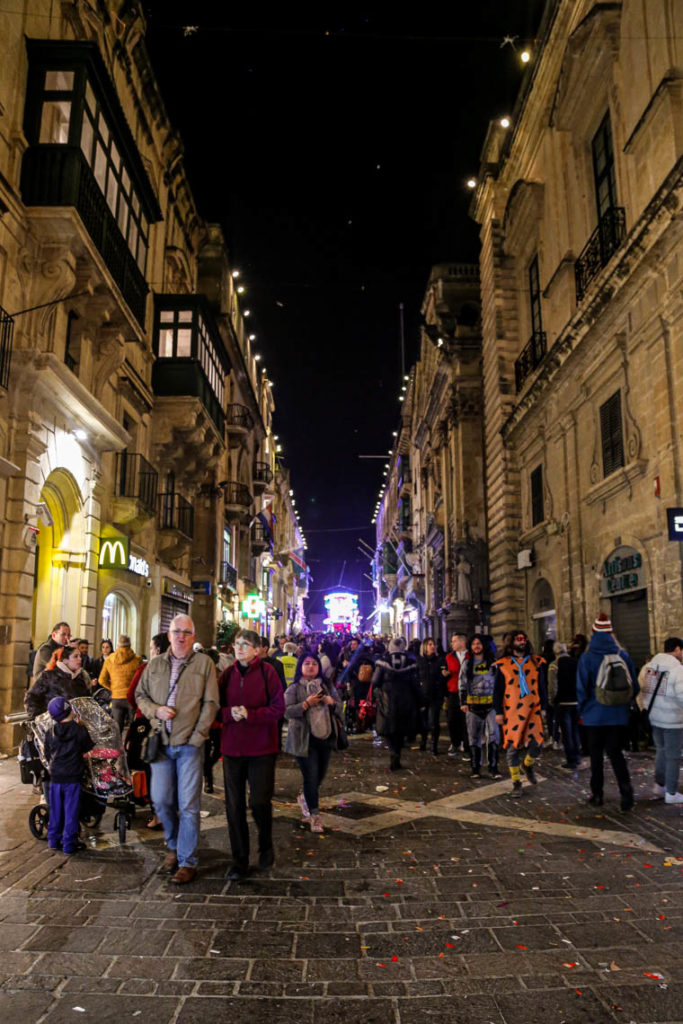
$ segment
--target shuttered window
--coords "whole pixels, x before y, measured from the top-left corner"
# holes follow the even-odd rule
[[[600,423],[603,464],[603,473],[605,477],[624,465],[623,432],[622,425],[620,391],[616,391],[600,408]]]
[[[532,527],[544,521],[543,479],[543,473],[542,466],[540,465],[530,473],[531,503],[531,507]]]

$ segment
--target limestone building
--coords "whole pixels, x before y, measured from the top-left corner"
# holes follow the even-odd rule
[[[221,617],[243,622],[241,601],[264,587],[264,566],[273,540],[259,515],[275,501],[275,444],[272,432],[273,399],[267,376],[259,369],[246,319],[244,284],[229,263],[220,229],[201,221],[183,165],[181,141],[169,122],[145,48],[143,11],[137,2],[76,0],[59,4],[21,1],[0,5],[0,384],[0,715],[22,706],[29,646],[43,642],[55,622],[64,619],[97,650],[100,638],[128,632],[138,652],[181,610],[194,615],[200,641],[210,645]],[[8,748],[11,730],[0,726],[0,746]],[[272,609],[258,625],[265,630],[276,622]]]
[[[588,631],[598,609],[610,612],[616,633],[640,665],[669,632],[683,629],[681,544],[667,532],[681,505],[681,416],[678,391],[683,381],[683,6],[676,0],[624,0],[620,3],[596,3],[591,0],[553,0],[547,5],[539,43],[509,128],[493,123],[486,138],[472,212],[481,227],[481,277],[487,502],[493,634],[524,625],[539,646],[545,638]]]
[[[474,264],[438,264],[432,268],[422,307],[420,358],[407,375],[401,392],[401,419],[385,469],[385,482],[377,507],[377,553],[374,572],[378,596],[377,626],[382,631],[413,638],[430,635],[447,645],[452,630],[471,632],[486,625],[489,611],[483,459],[481,349],[478,267]]]

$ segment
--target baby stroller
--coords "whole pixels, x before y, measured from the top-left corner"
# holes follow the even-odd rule
[[[84,758],[84,771],[81,785],[80,822],[87,827],[97,828],[108,805],[115,808],[114,831],[118,831],[119,841],[125,843],[127,829],[132,826],[135,804],[132,798],[133,788],[118,727],[114,721],[92,697],[79,697],[69,701],[80,722],[87,728],[95,746]],[[49,774],[44,752],[45,738],[55,725],[50,713],[46,712],[27,724],[28,741],[24,743],[19,756],[22,781],[34,784],[41,782],[46,800],[49,792]],[[34,838],[46,840],[49,812],[47,804],[39,804],[32,808],[29,815],[29,828]]]

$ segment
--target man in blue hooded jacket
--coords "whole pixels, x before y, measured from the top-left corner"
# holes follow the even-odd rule
[[[619,787],[622,811],[630,811],[635,801],[628,768],[623,752],[623,735],[629,719],[629,704],[605,705],[596,700],[595,685],[604,656],[608,654],[618,654],[623,660],[630,674],[635,696],[639,690],[635,669],[629,654],[618,645],[613,633],[611,619],[602,611],[595,620],[589,646],[579,659],[577,673],[577,688],[578,710],[587,734],[591,764],[591,796],[587,802],[595,806],[602,806],[604,781],[604,752],[608,755]]]

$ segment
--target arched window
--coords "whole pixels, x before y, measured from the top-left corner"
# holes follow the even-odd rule
[[[137,621],[135,608],[127,596],[118,591],[111,591],[105,599],[102,611],[102,636],[112,638],[115,647],[118,635],[125,634],[130,636],[135,647]]]

